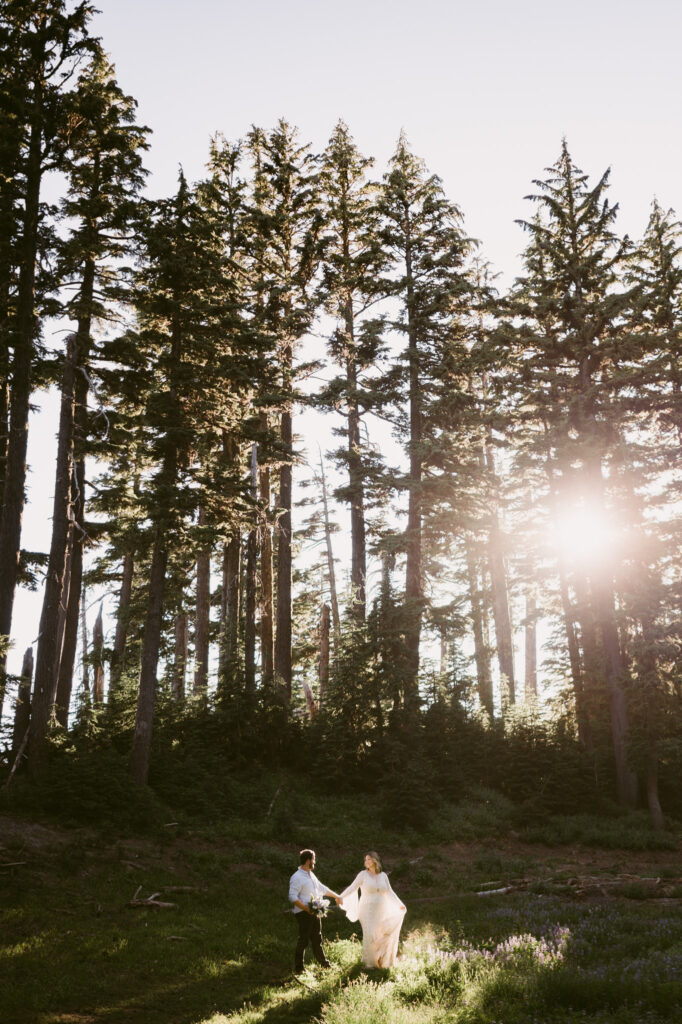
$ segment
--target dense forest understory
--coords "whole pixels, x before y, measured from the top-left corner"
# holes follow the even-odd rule
[[[324,151],[315,154],[285,119],[268,129],[252,126],[241,140],[210,139],[205,177],[157,200],[145,195],[145,153],[152,142],[100,41],[89,34],[90,4],[54,0],[7,0],[0,9],[0,789],[4,810],[145,830],[166,813],[241,819],[244,778],[293,770],[320,794],[366,800],[383,826],[419,830],[481,786],[514,803],[525,828],[579,813],[647,812],[653,831],[673,838],[682,798],[681,390],[682,226],[655,201],[641,240],[620,236],[607,172],[593,179],[576,165],[566,142],[525,199],[523,273],[504,293],[444,186],[401,136],[383,174],[357,149],[348,126],[339,120]],[[49,551],[31,551],[22,540],[31,407],[48,388],[60,396],[54,476],[40,485],[53,496]],[[18,587],[42,594],[42,612],[20,673],[7,670]],[[50,347],[55,325],[63,328],[63,351]]]

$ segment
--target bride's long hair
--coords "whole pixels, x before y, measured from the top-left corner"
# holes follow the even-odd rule
[[[367,851],[366,856],[370,857],[374,864],[377,874],[381,873],[383,870],[381,861],[377,852],[375,851]]]

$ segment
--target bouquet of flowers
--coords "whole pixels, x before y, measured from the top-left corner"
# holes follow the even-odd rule
[[[311,912],[318,918],[323,918],[327,916],[330,903],[328,899],[324,898],[316,898],[312,897],[310,901]]]

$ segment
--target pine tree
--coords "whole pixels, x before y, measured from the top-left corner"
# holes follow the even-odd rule
[[[456,411],[457,397],[462,381],[458,364],[464,338],[462,316],[472,289],[465,270],[465,258],[471,246],[461,227],[461,214],[445,197],[441,183],[410,150],[402,134],[385,179],[379,206],[383,221],[383,240],[392,260],[393,272],[385,284],[400,301],[400,313],[392,326],[406,337],[406,345],[393,372],[385,380],[390,400],[396,409],[396,424],[404,434],[409,467],[400,487],[408,492],[408,508],[404,544],[406,556],[404,613],[406,654],[405,702],[413,707],[418,703],[419,652],[424,604],[424,561],[423,538],[424,520],[429,507],[426,478],[439,461],[440,435]]]
[[[68,418],[60,424],[58,462],[52,542],[36,663],[34,711],[29,758],[32,772],[36,771],[52,705],[58,695],[58,714],[65,723],[68,711],[76,643],[85,533],[85,462],[89,431],[87,406],[92,372],[93,321],[105,322],[113,316],[111,305],[122,296],[118,263],[128,253],[143,177],[141,157],[146,131],[135,124],[135,101],[120,90],[109,62],[97,48],[90,63],[80,76],[68,118],[68,149],[61,160],[68,175],[68,192],[63,204],[63,216],[75,225],[61,251],[61,276],[69,296],[63,312],[77,324],[66,363],[71,375],[71,406]],[[58,621],[61,608],[67,608],[61,636]]]
[[[367,561],[366,540],[366,492],[371,478],[371,461],[364,453],[363,416],[372,406],[371,379],[382,350],[383,317],[370,316],[377,302],[385,296],[380,276],[386,269],[387,255],[381,244],[378,207],[376,202],[377,186],[366,178],[373,161],[360,154],[344,121],[339,121],[323,156],[321,176],[325,211],[325,243],[323,293],[326,308],[337,322],[329,344],[331,358],[342,370],[342,376],[333,379],[319,400],[321,404],[336,410],[344,408],[346,425],[338,432],[346,437],[347,445],[334,453],[335,460],[347,470],[348,484],[336,491],[336,498],[349,502],[351,523],[351,613],[360,624],[365,618]]]
[[[317,174],[309,147],[298,143],[296,131],[282,119],[270,134],[254,128],[248,141],[255,168],[251,221],[257,238],[254,249],[256,287],[259,292],[259,311],[271,336],[277,339],[279,414],[279,481],[277,525],[276,628],[275,638],[274,673],[287,699],[291,697],[292,669],[292,532],[291,513],[293,461],[293,412],[296,376],[295,350],[312,323],[316,308],[313,284],[320,256],[321,213],[319,207]]]
[[[560,481],[559,503],[573,503],[604,516],[606,505],[605,469],[618,433],[619,406],[614,399],[612,365],[617,361],[619,348],[627,343],[622,324],[633,298],[619,283],[629,243],[619,240],[612,228],[617,211],[607,200],[608,172],[592,187],[586,175],[575,166],[564,141],[561,155],[544,180],[535,181],[540,191],[529,197],[537,206],[538,216],[522,223],[531,240],[526,253],[526,275],[519,283],[517,311],[526,318],[521,334],[525,413],[528,419],[531,405],[547,429],[542,442],[551,455],[553,476]],[[637,782],[627,757],[628,715],[622,683],[627,674],[619,633],[614,590],[615,564],[606,558],[576,572],[576,591],[582,610],[581,627],[586,678],[601,671],[607,693],[619,799],[626,804],[635,803]],[[589,652],[592,631],[598,639],[599,651]]]
[[[21,549],[21,526],[25,495],[28,421],[39,327],[35,314],[51,284],[41,283],[36,268],[47,260],[47,248],[55,246],[54,234],[45,230],[47,210],[41,202],[42,181],[48,169],[62,169],[71,103],[68,88],[75,68],[94,46],[86,31],[93,7],[84,1],[70,10],[65,0],[7,0],[0,12],[1,41],[4,48],[2,64],[12,70],[14,84],[11,91],[13,125],[22,125],[18,136],[11,132],[9,162],[16,169],[15,190],[10,199],[9,220],[17,213],[10,253],[5,250],[5,267],[15,267],[16,291],[2,349],[11,348],[9,434],[6,450],[2,508],[0,518],[0,637],[9,637]],[[4,690],[4,655],[0,663],[0,705]]]
[[[230,345],[235,335],[235,311],[230,301],[231,289],[223,264],[222,240],[181,174],[177,195],[156,205],[145,238],[145,258],[140,273],[136,302],[140,326],[136,341],[147,355],[144,380],[147,405],[145,416],[155,473],[143,498],[153,540],[141,658],[138,700],[130,770],[134,782],[145,785],[148,777],[169,548],[178,541],[184,526],[196,511],[197,493],[190,486],[191,456],[203,431],[211,431],[215,407],[223,408],[218,396],[226,390],[221,345]],[[138,390],[142,373],[134,366]]]

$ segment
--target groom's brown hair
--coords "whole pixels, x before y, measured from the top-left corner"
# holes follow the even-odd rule
[[[315,856],[315,852],[309,849],[305,849],[300,851],[299,858],[300,856],[300,863],[301,865],[305,863],[309,860],[312,860]]]

